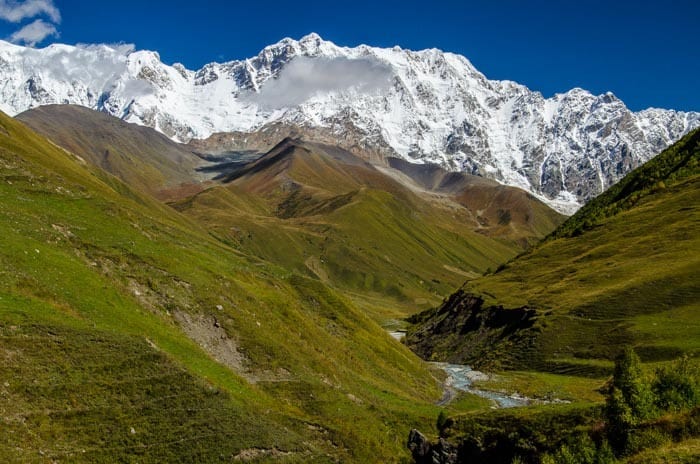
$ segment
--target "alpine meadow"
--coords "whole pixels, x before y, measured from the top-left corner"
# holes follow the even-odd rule
[[[78,28],[71,1],[0,2],[0,27],[12,28],[0,42],[0,461],[10,463],[190,463],[641,464],[700,463],[700,112],[629,106],[611,91],[570,90],[550,95],[513,81],[488,78],[460,53],[386,46],[386,35],[409,44],[436,33],[435,44],[456,39],[451,25],[474,18],[491,10],[486,5],[455,6],[438,34],[432,9],[425,10],[422,28],[406,19],[397,33],[398,12],[378,4],[376,14],[387,16],[381,32],[369,18],[364,32],[383,46],[341,46],[314,33],[278,41],[251,57],[192,66],[191,32],[200,31],[215,56],[245,30],[252,46],[264,35],[244,14],[259,6],[208,5],[242,24],[228,44],[211,42],[215,30],[200,23],[203,12],[163,4],[150,29],[143,21],[161,1],[132,13],[133,28],[123,28],[128,2],[107,21],[90,8]],[[106,39],[117,29],[123,40],[160,40],[182,49],[184,63],[171,63],[169,46],[160,53]],[[268,21],[271,31],[319,19],[316,5]],[[327,27],[359,34],[355,12],[339,13],[334,5]],[[579,38],[580,25],[570,25],[571,36],[548,40],[539,54],[553,53]],[[515,31],[509,5],[493,28],[512,41]],[[619,50],[628,43],[625,15],[611,8],[620,25]],[[614,80],[617,67],[601,68],[591,62],[590,73]],[[499,41],[485,37],[471,49],[496,52]],[[521,48],[532,47],[543,32],[532,28]],[[186,24],[177,41],[163,24]],[[78,44],[42,43],[62,35]],[[88,22],[103,24],[101,40]],[[629,18],[646,18],[648,4]],[[559,13],[535,7],[544,19]],[[607,19],[584,13],[591,25]]]

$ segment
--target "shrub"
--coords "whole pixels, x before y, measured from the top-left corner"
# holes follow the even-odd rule
[[[647,429],[636,430],[630,434],[625,451],[628,454],[635,454],[647,449],[657,448],[670,442],[671,442],[671,437],[659,430],[654,428],[649,428]]]
[[[446,437],[449,431],[448,429],[454,425],[454,420],[448,417],[444,410],[441,410],[438,415],[436,423],[436,427],[440,436],[442,437]]]
[[[657,369],[655,379],[652,385],[652,389],[655,395],[656,406],[663,411],[678,412],[691,409],[700,403],[700,381],[697,369],[691,365],[687,356],[684,356],[672,365],[666,368]]]
[[[603,441],[598,447],[587,433],[578,435],[567,444],[562,446],[553,454],[546,454],[542,456],[541,463],[544,464],[612,464],[617,462],[613,453],[607,441]]]

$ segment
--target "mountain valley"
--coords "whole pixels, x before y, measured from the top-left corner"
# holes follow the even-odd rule
[[[434,377],[415,357],[344,297],[317,281],[243,254],[211,237],[206,230],[159,202],[34,133],[4,115],[0,121],[2,168],[2,286],[0,290],[3,365],[1,454],[14,462],[52,460],[103,462],[139,455],[142,462],[159,462],[169,455],[185,461],[212,461],[247,453],[278,454],[303,462],[390,460],[403,452],[403,438],[389,432],[419,421],[431,423],[435,408],[431,401],[440,394]]]
[[[606,395],[619,373],[620,348],[629,345],[657,376],[664,375],[663,365],[671,365],[677,376],[686,375],[688,392],[698,389],[697,354],[700,350],[700,321],[697,316],[700,302],[698,237],[700,181],[700,130],[695,130],[582,208],[536,246],[488,274],[468,281],[439,307],[412,316],[405,343],[425,359],[469,365],[489,371],[516,371],[500,380],[483,383],[482,388],[507,387],[551,396],[554,390],[568,395],[582,386]],[[600,453],[604,436],[594,422],[606,424],[603,430],[611,440],[610,415],[611,395],[602,410],[561,408],[529,414],[507,414],[498,418],[489,416],[459,415],[453,419],[452,438],[463,462],[484,459],[495,462],[508,462],[520,455],[536,463],[546,453],[555,453],[558,446],[587,446],[579,455]],[[614,452],[621,458],[632,456],[628,462],[662,462],[658,453],[647,453],[658,446],[654,440],[647,442],[644,433],[655,433],[667,443],[683,441],[696,434],[672,436],[656,417],[676,413],[674,420],[695,422],[700,411],[693,392],[689,405],[666,411],[647,413],[646,422],[633,423],[629,436],[639,436]],[[696,441],[669,450],[678,462],[694,462],[700,454]],[[574,428],[584,431],[588,445],[575,440]],[[561,447],[554,462],[563,462],[566,452]],[[436,444],[435,453],[445,455],[445,446]],[[528,428],[545,428],[526,438]],[[652,377],[638,372],[641,383]],[[572,421],[565,425],[554,425],[559,420]],[[582,400],[581,391],[572,397]],[[432,448],[423,442],[423,450]]]
[[[512,256],[562,222],[561,216],[524,192],[480,178],[447,173],[435,167],[421,179],[407,168],[378,168],[338,147],[284,138],[275,148],[234,166],[170,141],[151,129],[126,124],[112,117],[79,107],[46,106],[17,118],[54,140],[45,139],[17,121],[3,118],[3,232],[2,346],[6,356],[3,419],[2,453],[21,463],[43,455],[55,460],[101,461],[137,454],[147,461],[170,455],[207,461],[219,456],[273,456],[302,462],[392,460],[405,453],[401,431],[417,423],[429,424],[436,413],[440,378],[379,326],[433,305],[468,276],[474,276]],[[460,201],[460,191],[482,188],[500,195],[484,194],[483,204]],[[188,447],[189,440],[203,440],[199,429],[216,426],[199,447]],[[497,211],[508,207],[513,217],[499,224]],[[224,428],[233,422],[249,431],[243,435]],[[128,372],[118,367],[136,355],[140,354]],[[220,410],[209,416],[186,412]],[[139,381],[153,384],[143,393]],[[226,439],[226,447],[212,444]]]
[[[700,285],[700,113],[653,109],[633,113],[610,92],[597,96],[579,88],[547,98],[515,82],[489,80],[464,57],[438,50],[338,46],[313,33],[298,40],[284,39],[247,60],[208,64],[196,71],[162,63],[158,54],[121,45],[52,45],[40,50],[0,41],[0,457],[3,462],[146,462],[417,463],[592,464],[668,462],[692,463],[700,454]],[[491,400],[454,387],[444,363],[471,373],[473,387],[530,405],[504,410]]]
[[[47,106],[21,114],[18,118],[62,146],[136,188],[168,200],[173,207],[204,226],[210,234],[235,249],[352,292],[390,298],[397,307],[431,307],[469,276],[476,276],[508,259],[539,239],[561,222],[562,217],[525,192],[474,176],[446,172],[436,166],[407,164],[399,160],[389,161],[399,168],[375,166],[340,148],[286,138],[266,152],[249,154],[249,163],[231,162],[229,157],[209,147],[210,152],[188,151],[188,147],[168,141],[151,129],[128,125],[104,114],[74,106]],[[109,152],[110,165],[100,155]],[[233,152],[229,143],[226,153]]]
[[[565,373],[594,374],[604,368],[606,359],[611,362],[621,344],[632,344],[646,361],[665,361],[698,350],[700,327],[694,315],[700,296],[696,274],[700,266],[698,254],[690,252],[698,247],[698,170],[700,150],[700,131],[696,130],[643,166],[634,171],[618,184],[586,205],[537,246],[488,275],[469,281],[440,308],[415,318],[426,318],[425,326],[408,334],[407,343],[426,357],[485,366],[491,363],[503,363],[512,368],[525,368]],[[493,338],[486,336],[487,327],[494,327]],[[436,337],[434,346],[423,334]],[[477,340],[472,340],[469,333],[475,333]]]

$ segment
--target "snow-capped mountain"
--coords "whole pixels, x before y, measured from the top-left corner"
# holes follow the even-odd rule
[[[211,63],[194,72],[179,64],[165,65],[154,51],[134,51],[132,47],[102,45],[72,46],[55,44],[42,49],[25,48],[0,41],[0,109],[12,115],[42,104],[71,103],[98,109],[132,122],[152,127],[178,141],[207,137],[216,132],[241,131],[250,132],[281,123],[326,130],[340,135],[351,132],[366,143],[384,147],[387,156],[399,156],[413,162],[435,162],[446,168],[480,174],[530,191],[559,210],[569,213],[692,129],[700,125],[700,114],[654,109],[633,113],[611,93],[595,96],[580,88],[548,98],[514,82],[489,80],[462,56],[433,49],[420,51],[375,48],[363,45],[354,48],[340,47],[312,33],[298,41],[287,38],[262,50],[255,58],[224,63]]]

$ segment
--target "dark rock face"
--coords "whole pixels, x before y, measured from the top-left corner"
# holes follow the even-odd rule
[[[510,357],[516,355],[507,349],[515,342],[536,336],[537,331],[534,326],[539,314],[533,309],[525,307],[508,309],[498,306],[484,306],[484,299],[460,290],[448,298],[439,308],[419,314],[409,321],[416,325],[406,334],[406,345],[424,359],[471,365],[476,368],[508,367]]]
[[[561,163],[559,159],[550,155],[545,160],[542,166],[542,170],[540,182],[542,192],[550,197],[556,197],[563,188],[563,176],[561,170]]]
[[[416,429],[412,429],[409,434],[407,446],[409,450],[410,450],[415,461],[418,463],[422,462],[429,454],[431,446],[429,441],[421,432]]]
[[[416,464],[455,464],[457,461],[457,449],[441,437],[437,443],[432,444],[419,430],[412,429],[409,434],[407,446],[411,453]]]

